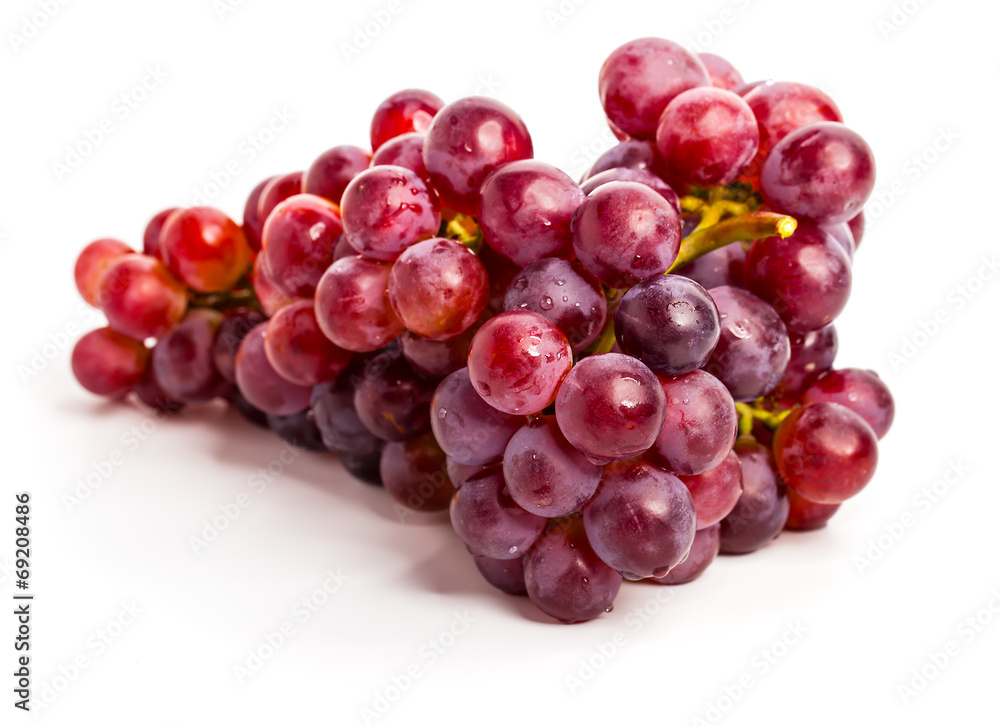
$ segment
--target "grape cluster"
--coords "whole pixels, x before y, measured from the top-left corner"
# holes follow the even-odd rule
[[[101,396],[135,398],[161,413],[219,399],[299,448],[337,452],[345,468],[363,482],[380,484],[405,511],[444,511],[486,580],[506,593],[527,595],[542,611],[563,622],[584,621],[609,611],[624,579],[674,586],[697,578],[718,555],[754,552],[787,529],[816,530],[872,479],[878,442],[893,422],[893,397],[875,373],[833,368],[838,339],[833,324],[849,298],[853,258],[864,233],[863,205],[874,185],[873,153],[823,92],[798,82],[744,82],[735,68],[718,56],[697,56],[671,41],[646,37],[616,49],[600,69],[599,92],[610,126],[622,142],[600,157],[580,182],[533,157],[532,139],[521,117],[497,100],[473,97],[446,104],[428,91],[402,90],[379,105],[371,124],[371,149],[340,145],[321,154],[306,170],[264,180],[247,199],[242,224],[211,208],[167,209],[151,219],[140,252],[117,240],[101,239],[84,248],[75,268],[78,291],[107,317],[107,327],[86,334],[73,350],[72,368],[82,387]]]

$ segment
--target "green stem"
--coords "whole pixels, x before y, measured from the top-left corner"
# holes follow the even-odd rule
[[[733,217],[707,227],[697,229],[682,241],[677,259],[668,271],[669,273],[703,255],[732,243],[742,241],[749,241],[776,236],[787,238],[796,230],[797,222],[793,217],[769,212],[754,212]]]

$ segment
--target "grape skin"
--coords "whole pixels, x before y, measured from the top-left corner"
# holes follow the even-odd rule
[[[734,508],[742,493],[742,469],[740,461],[734,451],[730,451],[717,466],[695,475],[680,477],[692,496],[697,516],[697,529],[700,530],[713,525],[725,518]]]
[[[484,401],[471,382],[467,368],[463,368],[446,377],[436,388],[431,404],[431,425],[438,442],[449,457],[464,465],[479,466],[500,461],[511,438],[524,422],[524,418],[503,413]]]
[[[152,366],[160,386],[171,396],[186,403],[205,402],[219,395],[228,387],[215,364],[214,341],[223,320],[222,314],[212,309],[194,309],[189,312],[183,321],[157,342],[152,354]]]
[[[395,339],[403,330],[403,326],[392,309],[387,295],[391,264],[356,255],[337,260],[326,271],[318,283],[315,299],[317,320],[324,334],[339,347],[353,352],[368,352],[377,350]]]
[[[734,508],[721,522],[721,541],[720,552],[724,554],[744,554],[757,550],[779,535],[788,517],[789,503],[784,482],[780,479],[770,451],[752,439],[741,438],[733,448],[741,463],[743,491]]]
[[[402,441],[413,438],[430,430],[430,405],[434,391],[434,384],[418,376],[400,355],[382,370],[367,376],[357,383],[355,390],[354,406],[361,421],[373,434],[387,441]]]
[[[149,352],[141,342],[132,339],[106,327],[91,331],[80,338],[75,345],[71,357],[71,366],[75,377],[83,388],[96,395],[114,398],[124,396],[141,380],[148,364]]]
[[[300,386],[312,386],[336,378],[347,366],[351,359],[351,353],[338,347],[323,335],[316,319],[313,301],[299,300],[282,308],[269,320],[265,340],[265,351],[269,361],[276,371],[287,380]]]
[[[345,189],[356,176],[368,168],[371,161],[371,155],[356,146],[345,145],[332,148],[320,155],[310,166],[304,174],[302,180],[302,193],[310,194],[321,197],[337,205],[341,204]]]
[[[474,554],[472,556],[475,564],[480,573],[489,584],[507,594],[517,596],[527,596],[527,591],[525,581],[523,557],[509,560],[500,560]]]
[[[311,392],[311,409],[325,447],[343,454],[353,454],[360,457],[379,454],[383,446],[383,441],[368,430],[357,414],[354,404],[354,389],[348,382],[338,380],[318,385]]]
[[[455,489],[447,473],[445,455],[430,432],[404,442],[388,442],[382,451],[380,463],[380,476],[385,488],[397,503],[413,511],[424,512],[442,511],[448,508]]]
[[[824,402],[840,404],[854,411],[870,425],[878,438],[883,438],[890,428],[894,418],[895,407],[891,392],[875,372],[853,368],[824,372],[804,393],[802,399],[803,404]]]
[[[680,198],[674,189],[659,177],[644,168],[613,168],[591,176],[580,185],[583,192],[588,195],[598,188],[612,181],[626,181],[640,183],[652,188],[667,200],[680,215]]]
[[[497,469],[489,469],[465,481],[452,498],[450,509],[450,517],[454,530],[473,553],[497,559],[514,559],[522,557],[540,536],[547,522],[545,518],[530,513],[518,506],[510,496],[501,471]]]
[[[266,323],[262,323],[249,332],[240,345],[236,359],[236,382],[241,392],[250,404],[266,413],[285,416],[298,413],[309,406],[311,389],[290,383],[278,374],[267,360],[265,348]]]
[[[288,198],[276,206],[264,224],[262,253],[269,278],[286,296],[309,298],[316,293],[319,281],[333,261],[333,249],[344,230],[337,207],[330,202],[314,195],[300,194]]]
[[[611,610],[622,583],[622,576],[599,558],[589,543],[581,518],[571,518],[553,525],[534,545],[524,559],[525,585],[529,599],[543,612],[564,623],[575,623],[591,620]]]
[[[434,117],[444,105],[444,101],[431,92],[419,89],[407,89],[392,94],[380,104],[373,115],[370,128],[371,148],[377,152],[382,149],[384,144],[407,133],[427,131]]]
[[[744,85],[743,77],[735,67],[726,59],[716,54],[703,52],[696,54],[708,72],[714,87],[732,91]]]
[[[241,227],[219,210],[207,207],[196,207],[176,212],[167,219],[160,234],[160,255],[171,272],[183,283],[197,291],[205,293],[222,292],[231,289],[246,272],[251,263],[251,252]]]
[[[114,239],[104,238],[90,243],[82,250],[76,261],[74,269],[74,276],[77,289],[83,299],[93,307],[100,307],[99,290],[100,279],[113,262],[124,255],[134,253],[133,249],[123,242]]]
[[[140,254],[126,254],[113,261],[100,278],[97,297],[111,328],[124,335],[139,340],[162,337],[182,319],[187,309],[188,301],[186,290],[158,259]]]
[[[686,584],[693,581],[702,575],[713,562],[719,553],[721,544],[721,524],[715,524],[697,531],[690,552],[685,560],[673,568],[664,577],[650,578],[646,582],[662,585],[677,585]]]

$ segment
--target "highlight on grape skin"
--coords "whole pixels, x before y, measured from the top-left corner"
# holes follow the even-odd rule
[[[327,465],[337,486],[349,487],[342,474],[384,490],[401,522],[448,526],[486,591],[526,597],[551,622],[580,623],[610,613],[625,581],[678,587],[701,578],[726,580],[716,558],[754,553],[790,530],[806,533],[837,525],[875,483],[879,441],[890,432],[897,406],[887,385],[873,370],[837,366],[838,343],[850,335],[839,316],[848,304],[865,229],[864,205],[875,184],[874,153],[833,99],[809,82],[747,80],[730,60],[659,38],[639,38],[612,50],[597,74],[597,97],[618,144],[601,154],[581,176],[536,159],[529,127],[516,110],[490,97],[444,98],[412,87],[392,94],[374,109],[363,140],[322,140],[298,169],[252,182],[238,222],[221,209],[151,206],[135,239],[100,238],[83,248],[72,271],[81,298],[106,316],[107,325],[82,335],[71,353],[71,369],[83,389],[106,400],[131,400],[179,424],[188,409],[221,405]]]

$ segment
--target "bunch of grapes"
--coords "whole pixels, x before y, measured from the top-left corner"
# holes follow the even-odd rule
[[[533,157],[532,137],[516,112],[493,99],[471,97],[448,104],[427,91],[403,90],[379,105],[371,124],[371,149],[342,145],[324,152],[306,170],[264,180],[248,196],[241,225],[214,208],[168,209],[155,216],[145,231],[142,252],[107,238],[87,246],[75,264],[78,291],[107,316],[108,326],[84,335],[71,355],[74,373],[85,389],[105,397],[133,396],[160,413],[219,399],[299,448],[337,452],[345,468],[364,482],[380,484],[405,512],[450,510],[450,522],[486,580],[505,593],[528,596],[542,611],[563,622],[585,621],[610,609],[624,579],[673,586],[696,579],[719,554],[749,553],[788,530],[819,529],[872,479],[878,441],[890,427],[895,406],[885,385],[871,371],[833,368],[838,339],[833,323],[849,298],[853,257],[865,231],[862,207],[874,187],[873,153],[826,94],[806,84],[768,81],[745,84],[736,69],[717,55],[694,55],[674,42],[647,37],[615,49],[600,71],[599,92],[610,126],[622,142],[600,157],[580,182]]]

